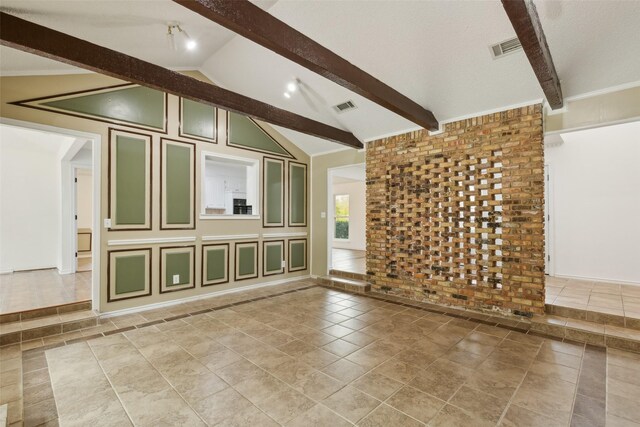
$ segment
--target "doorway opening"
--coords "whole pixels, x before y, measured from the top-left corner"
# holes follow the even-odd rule
[[[357,274],[366,274],[366,175],[365,163],[336,168],[328,170],[328,258],[329,262],[328,269]]]
[[[99,243],[99,136],[24,122],[3,119],[0,128],[0,270],[0,315],[50,308],[70,304],[91,302],[94,309],[99,309],[99,265],[95,256]]]

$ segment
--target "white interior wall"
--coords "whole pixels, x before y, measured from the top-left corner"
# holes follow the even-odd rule
[[[366,250],[366,185],[364,181],[358,181],[347,183],[334,183],[332,187],[333,195],[349,194],[349,241],[337,240],[333,239],[332,247],[357,250]]]
[[[66,150],[72,142],[73,138],[3,125],[0,129],[0,272],[57,267],[60,259],[60,190],[61,180],[60,153]]]
[[[546,163],[550,165],[551,181],[551,221],[550,248],[554,275],[640,284],[640,227],[637,222],[640,209],[640,122],[625,124],[563,134],[563,143],[545,148]]]

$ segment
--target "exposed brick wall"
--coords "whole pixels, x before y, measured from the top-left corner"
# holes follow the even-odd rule
[[[366,155],[367,181],[367,268],[373,290],[425,301],[483,309],[497,308],[518,313],[544,313],[544,175],[542,109],[540,104],[446,124],[443,134],[429,136],[427,131],[417,131],[368,143]]]

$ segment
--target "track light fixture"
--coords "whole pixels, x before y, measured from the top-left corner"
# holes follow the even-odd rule
[[[192,38],[189,35],[178,23],[167,23],[167,38],[169,45],[174,51],[178,50],[176,39],[176,34],[182,34],[185,40],[184,43],[186,50],[194,50],[197,46],[197,42]]]

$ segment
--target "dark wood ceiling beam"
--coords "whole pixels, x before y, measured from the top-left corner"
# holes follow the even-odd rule
[[[0,11],[0,41],[2,45],[62,62],[137,84],[252,117],[259,120],[355,148],[362,148],[363,144],[351,133],[270,105],[162,67],[19,18]]]
[[[531,0],[502,0],[503,6],[513,26],[536,76],[552,109],[563,108],[563,97],[560,83],[544,33],[535,6]]]
[[[429,130],[436,130],[440,127],[433,113],[313,40],[273,16],[247,0],[174,0],[174,1],[216,23],[336,83]]]

